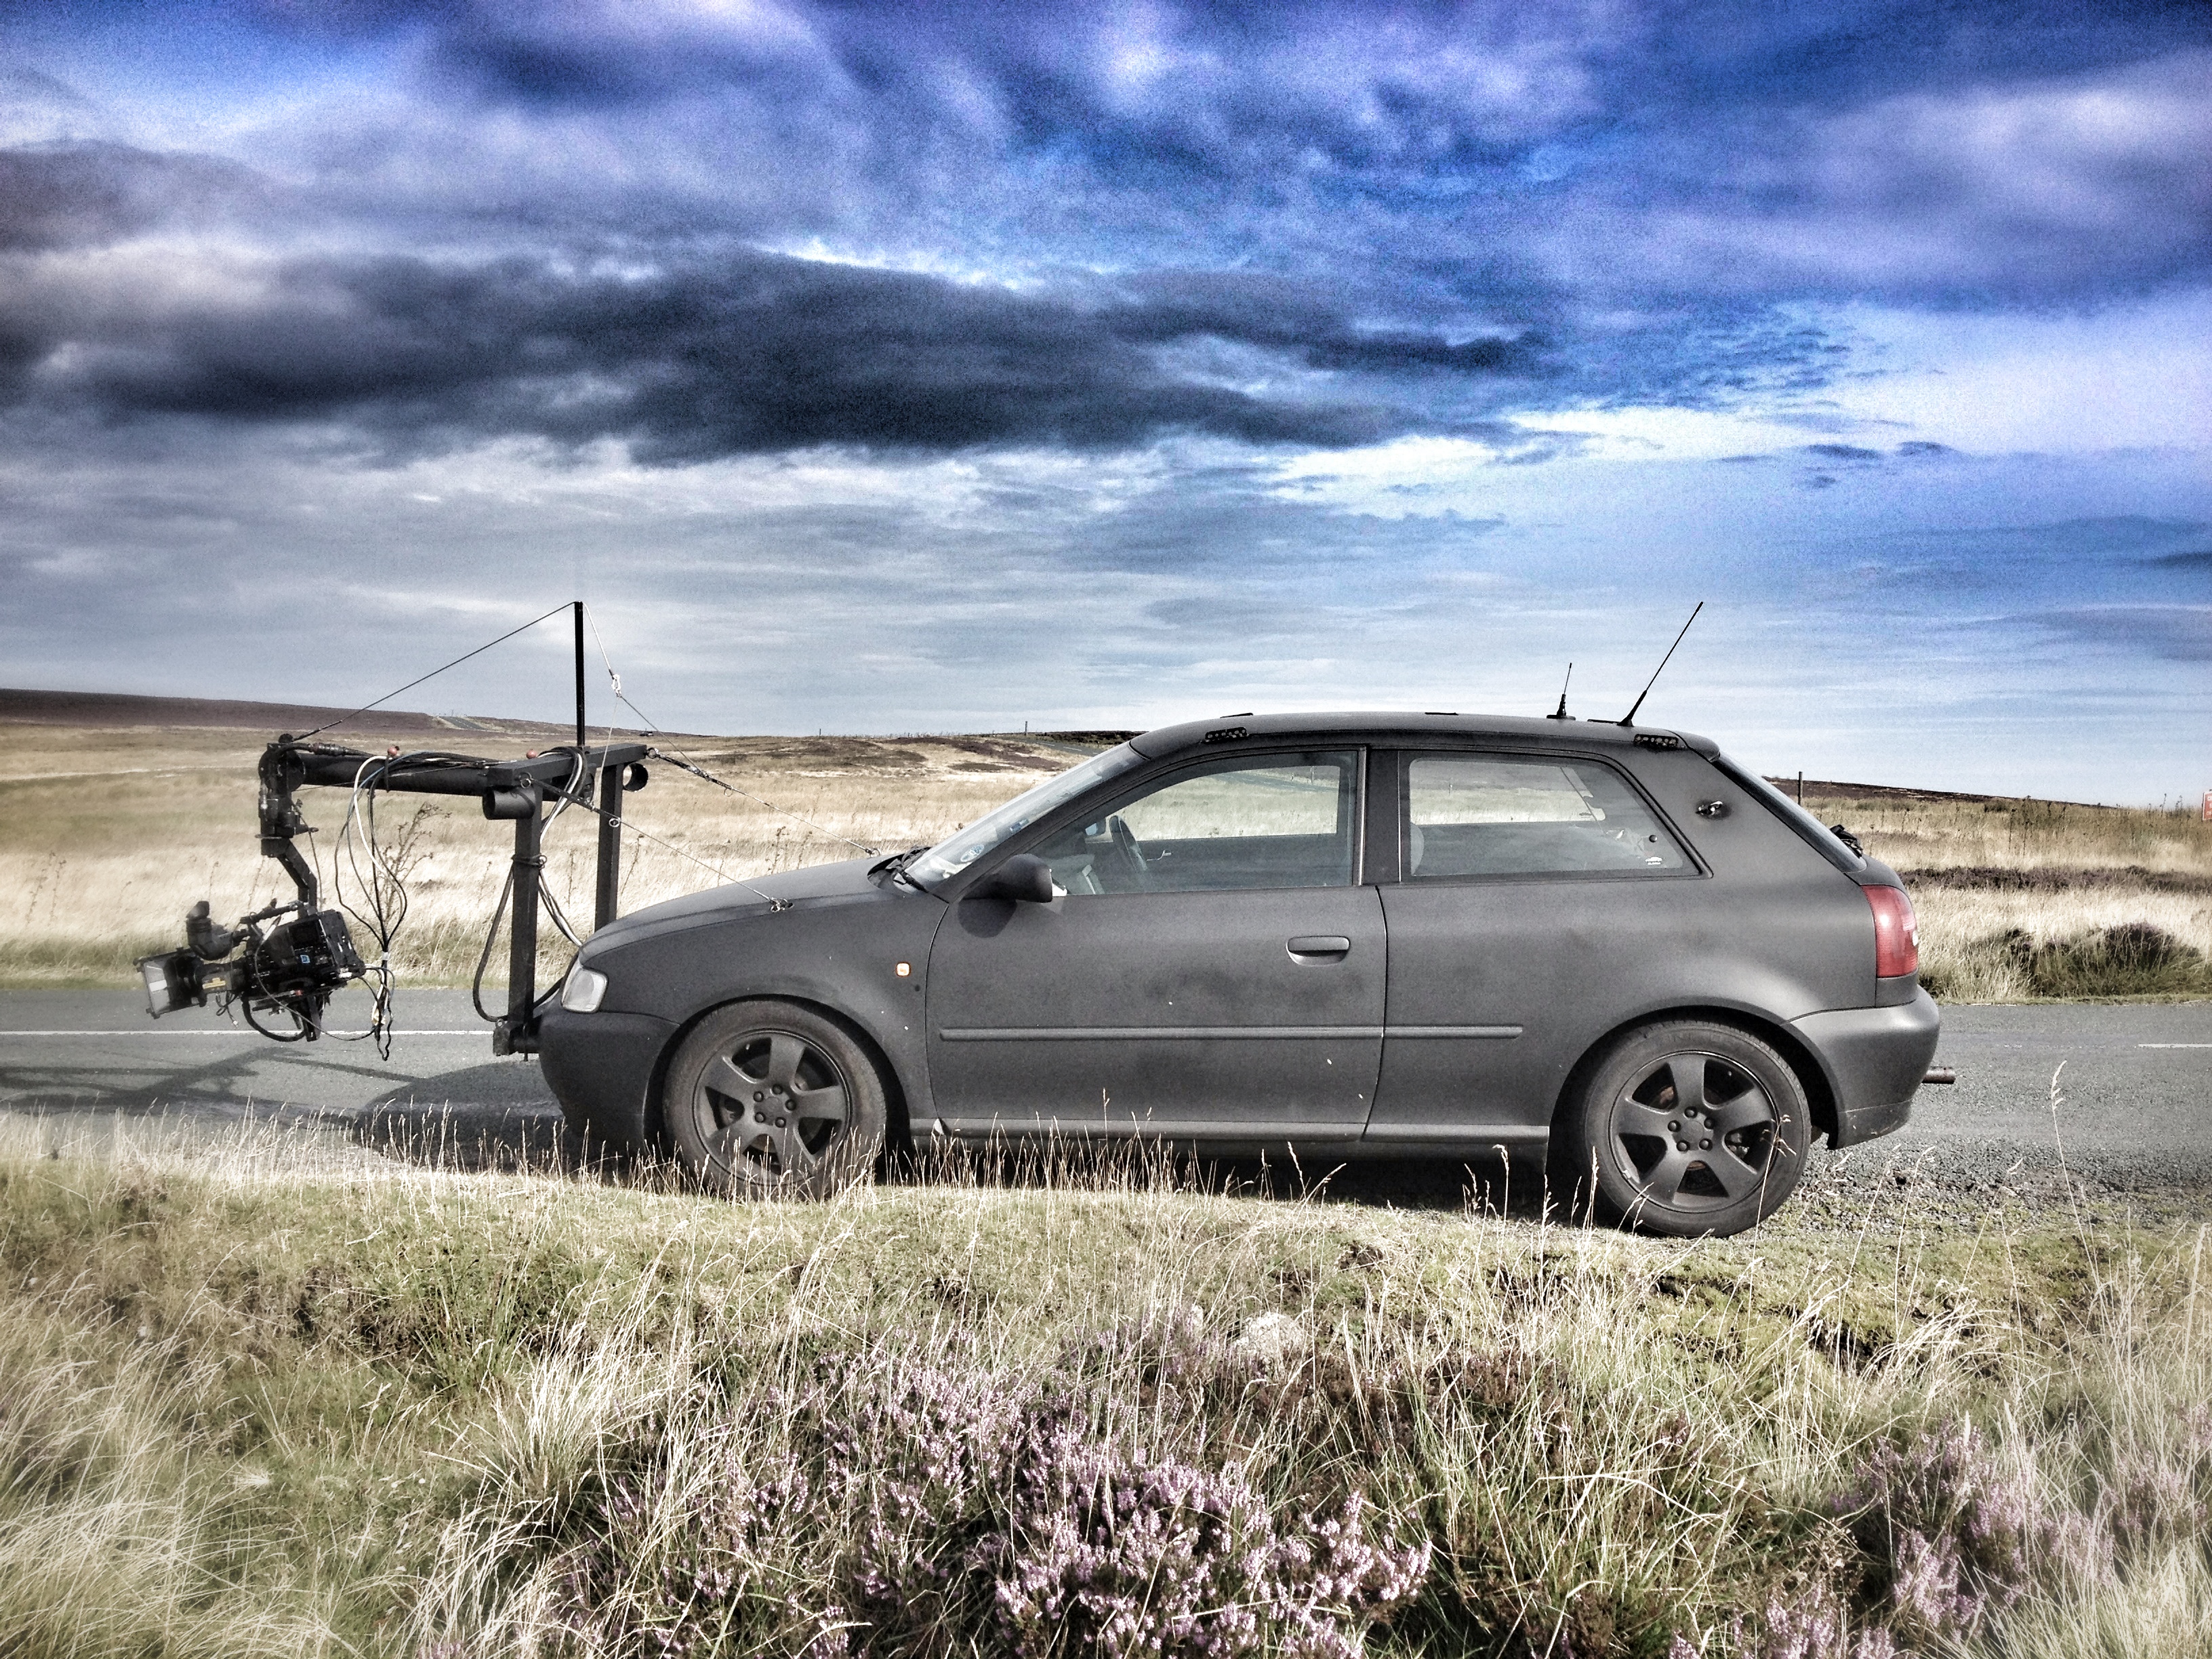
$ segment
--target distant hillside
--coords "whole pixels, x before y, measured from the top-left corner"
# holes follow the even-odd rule
[[[340,719],[353,711],[339,708],[240,701],[0,688],[0,723],[108,729],[138,726],[238,729],[299,733]],[[439,715],[379,708],[362,719],[380,733],[415,731],[491,732],[526,737],[574,731],[558,723],[478,716]]]
[[[1965,793],[1796,777],[1773,776],[1766,780],[1794,799],[1801,799],[1808,808],[1826,800],[1870,802],[1978,805],[2021,800],[2021,797]],[[2127,810],[2095,804],[2033,798],[2039,806],[2075,806],[2112,811]]]
[[[0,688],[0,723],[95,728],[194,727],[302,732],[348,714],[347,709],[308,705]],[[441,715],[377,708],[362,722],[380,733],[448,731],[539,737],[573,732],[560,723],[483,716]],[[2013,798],[1791,776],[1768,781],[1810,805],[1830,799],[1973,804]],[[1025,738],[1036,743],[1104,747],[1139,734],[1125,729],[990,734]],[[2087,804],[2049,801],[2056,805]]]

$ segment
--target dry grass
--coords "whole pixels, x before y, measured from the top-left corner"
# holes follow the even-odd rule
[[[939,1536],[948,1475],[900,1495],[899,1474],[950,1442],[884,1437],[881,1483],[750,1522],[732,1504],[787,1467],[816,1471],[838,1427],[927,1376],[987,1404],[1058,1389],[1097,1454],[1231,1480],[1284,1522],[1358,1489],[1378,1536],[1429,1547],[1419,1595],[1363,1642],[1377,1653],[1549,1656],[1766,1656],[1770,1605],[1908,1628],[1914,1615],[1832,1507],[1882,1463],[1974,1425],[1972,1477],[2102,1529],[2118,1554],[2015,1552],[1986,1608],[1940,1645],[1955,1655],[2194,1653],[2212,1588],[2202,1524],[2212,1487],[2212,1328],[2201,1229],[2093,1224],[1987,1207],[1975,1226],[1918,1220],[1902,1199],[1844,1232],[1781,1218],[1752,1238],[1682,1245],[1448,1211],[1410,1212],[1208,1191],[1156,1161],[1057,1170],[1007,1186],[945,1173],[926,1184],[866,1186],[827,1206],[732,1206],[668,1187],[438,1173],[246,1129],[203,1140],[56,1141],[53,1126],[0,1118],[0,1650],[11,1654],[579,1654],[789,1651],[821,1622],[854,1550],[969,1547],[969,1534]],[[937,1642],[875,1643],[867,1651],[1023,1653],[982,1612]]]
[[[2039,946],[2080,951],[2104,930],[2147,923],[2199,957],[2212,960],[2212,828],[2196,810],[2110,808],[2019,799],[1967,800],[1808,793],[1806,805],[1826,822],[1842,822],[1861,838],[1868,851],[1905,874],[1919,920],[1923,978],[1942,1000],[2009,1003],[2034,996],[2026,959]],[[2008,874],[2024,878],[2020,886],[1996,884]]]
[[[0,725],[0,984],[128,985],[133,957],[179,944],[182,912],[203,896],[225,918],[272,901],[280,892],[276,867],[258,855],[252,830],[255,733],[200,728],[88,730]],[[2003,1002],[2033,995],[2020,951],[2000,942],[2015,929],[2033,946],[2077,944],[2101,928],[2145,922],[2212,959],[2212,826],[2183,811],[1826,794],[1808,798],[1825,820],[1845,822],[1877,855],[1906,873],[1990,870],[2037,873],[2056,884],[2039,891],[1913,881],[1926,976],[1947,1000]],[[622,902],[625,911],[714,883],[854,855],[839,836],[887,849],[935,840],[1078,758],[1077,752],[1011,738],[702,739],[692,757],[816,825],[798,822],[663,767],[624,809],[641,827],[680,851],[633,840],[627,852]],[[391,797],[379,825],[388,842],[422,811],[411,858],[412,910],[395,962],[413,983],[465,984],[474,967],[511,844],[504,826],[485,823],[468,803],[420,805]],[[571,811],[548,834],[546,879],[571,918],[589,918],[596,830],[588,815]],[[325,870],[344,806],[336,791],[307,792]],[[549,926],[543,932],[541,979],[564,968],[568,946]],[[517,739],[452,733],[453,748],[511,754]],[[421,744],[421,736],[364,731],[348,738],[357,747]],[[503,980],[504,944],[494,950],[489,981]]]
[[[184,911],[203,897],[226,920],[289,894],[279,869],[258,853],[254,817],[258,734],[204,728],[94,730],[0,725],[0,982],[129,986],[134,957],[179,944]],[[624,815],[668,848],[632,838],[626,847],[621,906],[627,911],[716,882],[857,855],[840,837],[888,850],[933,841],[1088,753],[1006,738],[826,738],[707,739],[684,750],[694,761],[811,822],[799,823],[660,765],[646,790],[626,798]],[[418,983],[465,984],[473,969],[513,846],[507,826],[483,821],[471,801],[392,796],[380,803],[380,831],[387,843],[421,813],[410,863],[410,913],[394,960],[402,976]],[[545,880],[572,920],[590,921],[595,868],[596,820],[572,809],[547,834]],[[340,791],[302,792],[325,882],[346,800]],[[486,755],[513,754],[514,741],[455,732],[443,746]],[[541,979],[564,969],[569,950],[549,924],[542,928]],[[347,731],[349,745],[380,751],[387,740],[421,747],[422,735]],[[495,950],[490,981],[504,981],[505,945]]]
[[[2034,946],[2084,941],[2101,931],[2146,922],[2204,957],[2212,957],[2212,894],[2182,895],[2124,887],[2074,891],[2017,892],[1976,889],[1916,888],[1913,896],[1919,923],[1923,978],[1942,1000],[1953,1002],[1991,1003],[2027,1000],[2034,995],[2027,956]],[[2023,935],[2028,950],[2018,948],[2008,935]]]
[[[2212,878],[2212,827],[2194,806],[2174,809],[2101,807],[2021,799],[1929,799],[1808,793],[1806,805],[1826,822],[1843,821],[1872,853],[1901,871],[1979,867],[2063,872],[2139,870]]]

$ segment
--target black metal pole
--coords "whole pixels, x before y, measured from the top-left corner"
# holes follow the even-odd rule
[[[535,982],[540,883],[543,861],[541,848],[542,821],[532,787],[532,811],[515,821],[507,1033],[512,1052],[534,1051],[532,1016],[536,999]]]
[[[584,603],[580,599],[573,602],[576,710],[576,744],[580,752],[586,745],[585,639]]]
[[[599,776],[599,813],[594,928],[605,927],[617,914],[620,867],[620,820],[623,792],[622,786],[626,767],[618,764],[601,767]]]

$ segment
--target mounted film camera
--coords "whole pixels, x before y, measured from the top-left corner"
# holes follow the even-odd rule
[[[281,1042],[316,1036],[324,1007],[331,994],[368,972],[354,945],[345,916],[336,909],[296,915],[294,920],[265,928],[263,925],[305,909],[299,901],[278,904],[241,918],[232,928],[211,920],[208,902],[201,901],[186,915],[186,948],[138,959],[137,963],[153,1017],[205,1003],[212,992],[224,1008],[238,1004],[249,1024]],[[270,1030],[255,1018],[257,1012],[290,1018],[291,1030]],[[243,945],[244,953],[230,959],[230,951]]]

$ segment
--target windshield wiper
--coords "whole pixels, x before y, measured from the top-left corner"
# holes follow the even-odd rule
[[[927,844],[915,846],[880,860],[870,867],[870,875],[887,874],[905,881],[910,885],[919,888],[921,884],[905,874],[907,865],[928,849]]]

